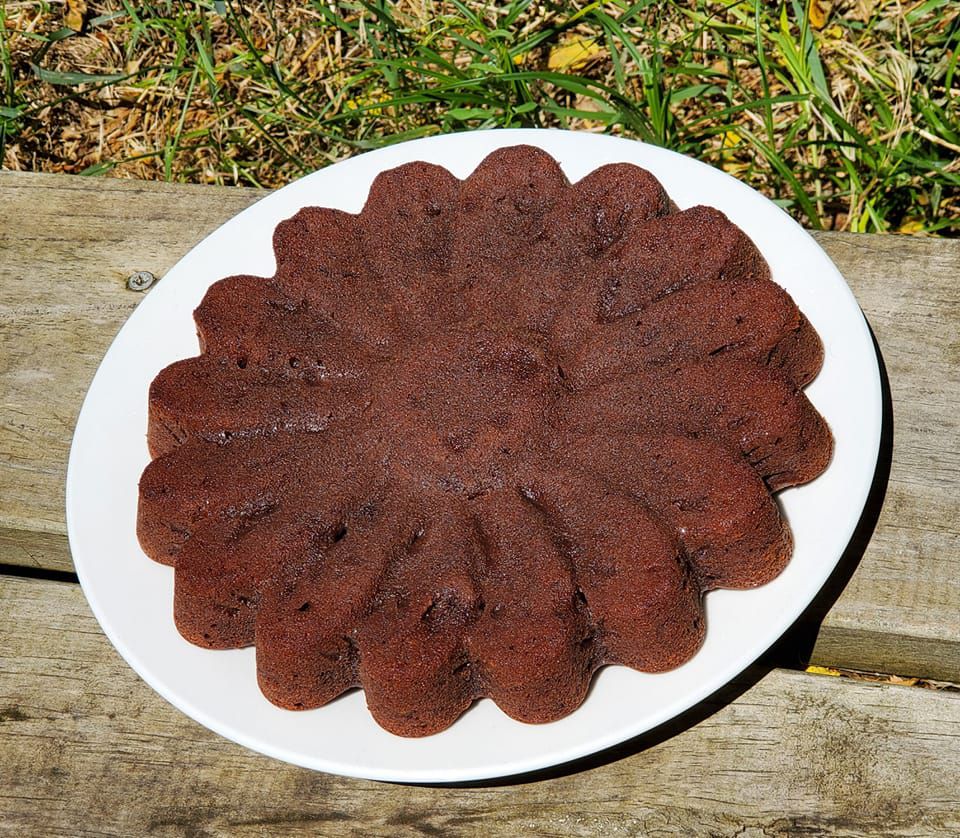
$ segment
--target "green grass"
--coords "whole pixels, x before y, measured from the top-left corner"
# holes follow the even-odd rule
[[[960,234],[960,96],[954,88],[960,43],[960,13],[952,0],[839,3],[818,31],[803,3],[627,2],[532,3],[429,2],[159,2],[138,6],[127,0],[94,4],[83,35],[65,29],[48,3],[7,1],[0,12],[0,78],[0,157],[8,167],[273,186],[349,154],[414,137],[474,127],[557,126],[615,133],[662,145],[720,166],[764,192],[809,227]],[[579,39],[588,45],[580,59],[558,63],[557,48]]]

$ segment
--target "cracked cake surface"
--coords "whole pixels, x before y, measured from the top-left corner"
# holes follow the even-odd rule
[[[631,164],[606,164],[572,185],[551,156],[532,146],[513,146],[490,153],[465,181],[428,162],[409,163],[378,175],[361,214],[307,206],[273,232],[277,271],[272,277],[232,276],[214,283],[195,312],[201,355],[168,365],[150,387],[148,441],[152,460],[141,477],[137,535],[147,555],[175,568],[174,618],[179,632],[194,644],[219,649],[256,645],[258,685],[269,700],[289,709],[318,708],[352,687],[362,687],[372,716],[391,733],[416,737],[445,729],[478,698],[489,697],[515,720],[546,723],[570,713],[584,700],[593,672],[610,663],[654,673],[677,667],[695,653],[704,638],[703,593],[714,588],[754,588],[776,577],[791,557],[792,538],[772,493],[813,479],[827,467],[833,447],[829,429],[802,391],[822,365],[821,342],[749,238],[715,208],[677,209],[653,175]]]

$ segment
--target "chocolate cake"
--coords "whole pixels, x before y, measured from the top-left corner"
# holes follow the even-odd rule
[[[256,645],[259,686],[272,702],[290,709],[316,708],[359,685],[377,722],[394,733],[414,737],[445,729],[478,697],[489,697],[516,720],[542,723],[567,715],[582,702],[594,671],[609,663],[654,672],[677,667],[694,654],[704,638],[703,592],[716,588],[751,588],[775,578],[791,556],[791,536],[771,493],[813,479],[829,464],[831,433],[802,391],[822,364],[820,340],[745,234],[716,209],[700,206],[679,212],[652,174],[629,164],[605,165],[572,186],[549,154],[519,145],[494,152],[463,182],[438,166],[414,162],[380,174],[360,215],[308,206],[275,230],[276,273],[271,277],[236,276],[216,281],[195,313],[202,353],[163,369],[150,388],[148,441],[153,460],[141,477],[138,534],[146,554],[175,568],[174,616],[179,630],[190,642],[216,649]]]

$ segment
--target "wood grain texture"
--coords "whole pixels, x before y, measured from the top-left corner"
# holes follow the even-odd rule
[[[71,431],[85,390],[113,335],[143,295],[125,290],[124,279],[136,268],[162,274],[201,237],[260,196],[253,190],[177,186],[62,176],[0,173],[0,498],[0,562],[72,570],[63,534],[63,481]],[[960,310],[955,276],[960,268],[960,242],[902,237],[859,236],[823,233],[816,236],[850,282],[875,331],[889,374],[894,407],[893,452],[885,501],[874,532],[868,522],[834,582],[813,612],[819,631],[808,639],[803,655],[825,664],[960,681],[960,455],[956,444],[960,406]]]
[[[120,326],[144,295],[125,289],[126,278],[136,270],[149,270],[159,277],[204,236],[259,197],[257,190],[165,185],[121,180],[0,172],[0,498],[0,527],[65,534],[63,498],[66,461],[76,417],[94,372]],[[52,551],[51,564],[63,570],[62,551]]]
[[[860,236],[852,234],[817,234],[817,238],[852,286],[873,330],[884,361],[892,405],[892,457],[886,465],[890,473],[882,508],[860,564],[823,622],[812,660],[826,664],[960,681],[960,444],[960,283],[960,241],[935,240],[896,236]]]
[[[7,566],[13,569],[23,568],[56,571],[64,574],[74,572],[66,536],[56,533],[0,527],[0,566]]]
[[[105,640],[75,585],[0,577],[0,727],[0,831],[12,835],[143,836],[366,835],[782,835],[811,834],[915,836],[950,835],[960,832],[960,694],[862,683],[777,670],[760,673],[702,706],[699,719],[634,743],[616,759],[563,775],[494,787],[452,788],[407,787],[346,779],[295,768],[244,750],[191,722],[141,683]]]

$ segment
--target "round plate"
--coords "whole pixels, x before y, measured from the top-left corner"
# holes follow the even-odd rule
[[[170,702],[203,725],[254,750],[307,767],[340,774],[393,781],[450,782],[506,776],[562,763],[628,740],[691,707],[743,670],[783,633],[819,591],[847,545],[866,501],[877,459],[881,426],[881,390],[875,350],[862,313],[839,272],[810,236],[773,203],[723,172],[670,151],[628,140],[577,132],[534,130],[501,130],[438,136],[395,145],[332,165],[274,192],[223,225],[192,250],[150,292],[118,334],[94,378],[77,422],[68,468],[66,501],[69,538],[79,578],[93,611],[112,643],[140,676]],[[192,646],[177,633],[172,618],[173,571],[145,557],[135,535],[138,480],[149,459],[145,438],[148,384],[166,364],[199,352],[191,314],[212,282],[228,274],[273,274],[272,232],[278,223],[306,205],[325,205],[357,213],[376,174],[417,159],[440,164],[462,179],[496,147],[530,143],[550,152],[573,182],[604,163],[627,161],[651,170],[681,209],[703,203],[720,209],[752,238],[769,262],[774,280],[786,288],[824,340],[825,360],[822,372],[806,392],[832,428],[836,445],[833,463],[817,481],[779,495],[796,540],[793,559],[777,580],[752,591],[715,591],[706,596],[707,630],[705,645],[687,664],[664,674],[643,674],[617,665],[600,671],[584,704],[570,716],[551,724],[529,725],[510,720],[489,700],[479,701],[447,731],[423,739],[406,739],[384,732],[367,713],[363,692],[354,690],[321,709],[289,712],[269,704],[256,686],[254,649],[211,651]]]

